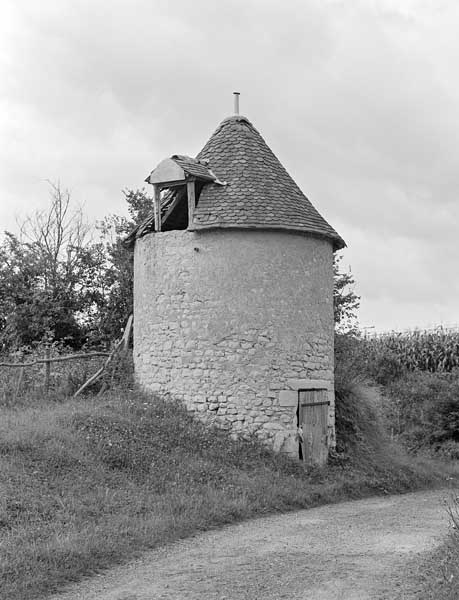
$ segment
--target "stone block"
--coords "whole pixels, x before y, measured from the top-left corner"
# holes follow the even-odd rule
[[[279,406],[298,406],[298,392],[291,390],[281,390],[279,393]]]
[[[273,449],[275,452],[279,452],[284,442],[285,436],[286,438],[286,433],[284,432],[279,432],[274,435],[273,442]]]
[[[254,421],[257,423],[264,423],[268,421],[269,420],[267,416],[260,414],[254,418]]]
[[[280,423],[272,422],[266,422],[268,423],[264,423],[263,428],[266,430],[279,430],[283,429],[283,427]]]
[[[279,390],[283,387],[281,383],[277,382],[274,382],[270,384],[269,387],[270,390]]]
[[[287,414],[282,414],[280,417],[281,422],[285,424],[289,425],[293,427],[296,425],[297,420],[296,409],[291,415]]]
[[[287,437],[285,437],[283,442],[280,448],[280,452],[284,453],[294,458],[298,458],[299,454],[299,444],[294,433],[292,433]]]

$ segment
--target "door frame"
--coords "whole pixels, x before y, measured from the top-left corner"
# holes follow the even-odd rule
[[[327,453],[330,446],[329,439],[330,403],[328,387],[309,387],[305,389],[298,389],[297,425],[299,434],[299,460],[306,460],[303,454],[304,450],[304,443],[303,439],[304,431],[302,427],[304,423],[302,412],[302,407],[313,406],[327,406],[326,419],[327,428],[326,437],[326,443]],[[325,396],[329,399],[316,402],[307,403],[301,402],[301,393],[305,392],[325,392]]]
[[[300,377],[287,379],[285,386],[279,390],[279,404],[284,410],[288,410],[292,418],[292,429],[289,455],[293,457],[298,457],[297,427],[298,421],[299,399],[299,390],[305,391],[313,389],[326,389],[328,394],[328,399],[330,403],[328,414],[328,446],[332,449],[336,447],[335,424],[335,404],[334,381],[332,375],[329,379],[300,378]]]

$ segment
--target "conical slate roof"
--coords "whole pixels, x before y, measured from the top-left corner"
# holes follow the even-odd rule
[[[217,176],[219,181],[227,184],[208,183],[202,188],[194,215],[193,223],[189,224],[189,230],[200,230],[214,228],[237,228],[282,229],[314,234],[331,239],[335,250],[342,248],[346,245],[339,235],[325,220],[311,204],[270,149],[260,134],[246,117],[236,115],[223,121],[197,156],[199,160],[208,160],[208,166]]]

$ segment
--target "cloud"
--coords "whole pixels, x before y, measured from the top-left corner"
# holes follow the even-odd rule
[[[14,212],[25,213],[47,202],[46,178],[60,179],[86,207],[92,218],[125,211],[121,188],[142,186],[145,175],[163,157],[175,152],[196,154],[222,118],[231,112],[231,91],[242,91],[241,106],[310,199],[348,242],[345,261],[351,263],[362,295],[362,322],[388,328],[393,322],[422,325],[437,320],[457,321],[457,285],[450,281],[457,262],[456,240],[459,223],[456,195],[459,184],[458,163],[459,84],[454,70],[459,58],[457,35],[459,7],[449,0],[362,0],[350,3],[343,0],[294,0],[281,4],[272,0],[198,0],[109,2],[78,0],[71,3],[6,1],[0,33],[1,129],[0,224],[14,228]]]

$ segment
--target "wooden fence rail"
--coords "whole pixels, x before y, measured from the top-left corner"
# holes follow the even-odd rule
[[[62,356],[54,357],[49,357],[41,359],[35,359],[34,361],[23,363],[5,363],[1,362],[0,367],[10,367],[14,368],[18,367],[28,367],[33,366],[39,364],[47,364],[55,362],[59,362],[77,359],[83,359],[101,356],[107,357],[111,354],[107,352],[92,352],[88,353],[82,353],[71,355]]]
[[[9,368],[19,368],[20,370],[15,392],[14,396],[18,395],[23,382],[25,368],[37,365],[44,365],[44,389],[47,395],[50,387],[51,371],[51,364],[56,363],[80,359],[88,359],[96,357],[105,357],[106,359],[101,367],[75,392],[74,397],[78,395],[101,377],[111,364],[116,354],[121,353],[126,354],[128,350],[130,338],[132,331],[133,318],[130,314],[122,336],[115,344],[110,352],[95,351],[86,353],[81,353],[62,356],[50,357],[50,347],[45,350],[45,358],[38,358],[28,362],[0,362],[0,367]],[[102,389],[105,389],[105,383]]]

